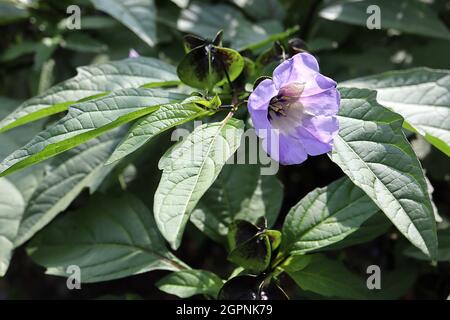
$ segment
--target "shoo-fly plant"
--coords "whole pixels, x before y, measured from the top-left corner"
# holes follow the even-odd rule
[[[0,96],[0,274],[6,281],[15,264],[13,253],[24,248],[32,261],[45,268],[46,276],[72,277],[71,268],[78,268],[80,285],[123,278],[163,269],[144,286],[157,286],[162,292],[184,298],[200,295],[208,299],[239,299],[256,300],[322,298],[397,299],[409,292],[421,274],[431,273],[446,284],[436,290],[434,297],[443,298],[449,288],[448,265],[450,258],[448,159],[450,155],[450,73],[438,58],[432,63],[440,69],[407,67],[421,66],[421,58],[450,39],[450,35],[429,4],[418,2],[402,21],[389,19],[404,8],[396,2],[383,7],[383,28],[418,34],[432,49],[427,54],[420,44],[408,51],[415,59],[402,61],[399,53],[382,54],[384,44],[401,51],[408,35],[392,35],[380,30],[365,30],[366,39],[359,35],[358,26],[341,28],[341,22],[360,25],[367,1],[349,2],[319,1],[319,6],[304,5],[309,18],[302,17],[296,1],[263,1],[257,6],[251,1],[229,1],[225,3],[170,1],[158,4],[151,0],[115,1],[91,0],[81,31],[67,31],[48,15],[50,6],[39,4],[24,10],[46,20],[47,35],[35,45],[16,44],[10,36],[6,51],[0,55],[0,67],[11,62],[36,51],[33,67],[40,80],[27,95],[32,97],[18,104]],[[417,10],[423,12],[420,24],[412,16]],[[44,80],[60,71],[59,81]],[[433,185],[437,191],[437,205],[432,201]],[[72,79],[70,70],[82,62]],[[2,80],[7,88],[16,85]]]

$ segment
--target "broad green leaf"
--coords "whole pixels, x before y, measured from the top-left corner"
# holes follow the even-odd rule
[[[282,26],[278,21],[271,21],[257,24],[253,24],[246,19],[239,10],[225,4],[216,4],[216,5],[201,3],[193,3],[187,8],[182,10],[181,15],[177,22],[177,26],[180,31],[191,33],[210,39],[212,39],[218,30],[224,29],[224,40],[231,43],[232,47],[240,51],[254,46],[262,42],[265,43],[268,38],[283,31]]]
[[[217,298],[219,292],[224,282],[215,274],[211,272],[203,270],[182,270],[170,274],[157,282],[156,285],[159,289],[167,293],[175,295],[181,298],[188,298],[195,295],[200,295],[200,294],[209,296],[213,298]]]
[[[178,248],[181,241],[182,235],[191,213],[200,199],[216,179],[225,163],[239,147],[244,125],[240,120],[231,119],[226,122],[204,124],[196,129],[180,143],[166,153],[159,162],[159,168],[164,171],[154,199],[154,214],[158,227],[162,234],[174,249]]]
[[[225,166],[217,179],[204,195],[191,215],[191,222],[204,233],[216,241],[225,244],[230,224],[237,219],[243,219],[248,221],[254,223],[261,217],[266,217],[268,222],[268,228],[272,227],[275,222],[279,212],[283,198],[283,192],[282,185],[275,176],[260,175],[260,166],[256,165],[242,165],[236,164]]]
[[[100,10],[112,16],[132,31],[151,47],[155,46],[156,42],[156,9],[153,0],[91,0],[96,9]]]
[[[373,215],[368,219],[354,232],[342,240],[322,249],[326,250],[337,250],[348,247],[368,242],[386,233],[392,226],[392,224],[388,218],[380,211]]]
[[[437,256],[435,261],[450,261],[450,229],[443,230],[438,230],[438,243],[439,243]],[[414,247],[409,247],[403,252],[408,256],[420,260],[430,260],[430,258],[425,255]]]
[[[83,143],[119,126],[144,116],[158,109],[161,105],[183,100],[185,96],[181,94],[173,93],[158,89],[142,89],[126,89],[117,91],[110,95],[99,99],[83,102],[72,106],[66,116],[55,124],[41,133],[26,145],[9,156],[0,164],[0,176],[4,175],[46,159]]]
[[[446,39],[450,39],[450,34],[446,26],[440,21],[438,16],[429,5],[417,0],[399,0],[395,1],[381,0],[362,0],[358,1],[341,2],[324,7],[319,13],[320,17],[330,20],[343,22],[366,27],[367,22],[373,22],[372,18],[376,18],[374,11],[366,12],[370,6],[378,6],[380,25],[382,29],[396,29],[406,33]]]
[[[107,163],[113,163],[125,157],[138,149],[148,142],[156,136],[176,126],[195,119],[202,117],[211,113],[211,111],[204,109],[193,103],[179,103],[175,104],[169,104],[161,106],[159,109],[149,115],[138,120],[136,122],[131,128],[127,135],[113,153]]]
[[[77,69],[77,76],[67,80],[51,88],[42,94],[26,101],[16,110],[0,121],[0,132],[67,110],[68,107],[84,99],[93,99],[99,95],[103,95],[115,90],[138,87],[147,84],[154,86],[172,85],[178,83],[178,79],[175,68],[157,59],[140,57],[140,58],[127,59],[119,61],[82,67]]]
[[[85,283],[105,281],[129,276],[154,270],[161,270],[178,271],[187,267],[169,252],[157,230],[151,213],[140,200],[129,194],[125,194],[119,197],[94,196],[86,206],[75,212],[71,212],[51,224],[36,236],[27,249],[29,254],[34,261],[47,268],[46,273],[48,274],[66,277],[70,275],[66,271],[68,266],[73,265],[79,266],[81,270],[81,282]]]
[[[0,183],[0,277],[5,275],[9,264],[14,246],[13,243],[18,230],[20,221],[25,207],[25,203],[21,194],[13,184],[4,178],[0,178]]]
[[[402,115],[405,119],[404,127],[414,130],[425,137],[425,139],[450,157],[450,70],[437,70],[425,68],[416,68],[411,70],[392,71],[372,76],[360,78],[344,82],[340,85],[351,87],[373,89],[377,91],[377,101],[383,105]]]
[[[376,92],[365,89],[343,88],[341,92],[341,106],[338,115],[340,130],[338,135],[335,139],[331,158],[357,186],[365,192],[385,214],[408,240],[426,254],[432,257],[436,257],[437,247],[436,225],[427,185],[422,168],[402,130],[402,117],[378,104],[376,100]]]
[[[349,271],[341,262],[327,258],[325,256],[316,254],[311,256],[311,260],[306,266],[297,271],[287,271],[290,277],[295,281],[298,286],[304,290],[316,293],[326,297],[337,298],[335,297],[350,299],[367,299],[369,296],[369,291],[366,286],[366,280]]]
[[[113,166],[104,166],[105,162],[111,154],[126,131],[120,129],[116,129],[71,150],[57,158],[51,163],[50,168],[44,179],[41,180],[37,188],[26,207],[15,242],[15,246],[19,246],[28,240],[37,232],[50,222],[57,214],[65,210],[84,188],[90,187],[94,184],[98,184],[98,180],[104,178],[106,174],[112,170]]]
[[[340,241],[350,234],[358,230],[362,223],[380,210],[364,192],[353,184],[347,177],[338,180],[323,188],[318,188],[308,194],[297,204],[292,208],[286,217],[283,227],[283,237],[282,250],[287,254],[300,254],[321,248]]]

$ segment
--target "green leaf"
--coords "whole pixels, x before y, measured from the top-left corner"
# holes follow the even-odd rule
[[[205,124],[197,128],[187,137],[164,155],[159,162],[159,168],[164,171],[154,199],[154,214],[158,227],[162,234],[174,249],[178,248],[187,222],[192,211],[200,199],[216,179],[225,163],[237,149],[240,143],[244,125],[240,120],[231,119],[225,122]]]
[[[380,26],[384,29],[395,29],[407,33],[446,39],[450,39],[450,34],[447,28],[439,19],[437,15],[429,5],[416,0],[401,0],[397,1],[377,0],[360,0],[362,1],[342,2],[330,5],[324,8],[319,12],[319,16],[326,19],[334,21],[338,21],[366,27],[368,20],[373,14],[373,12],[367,13],[368,7],[374,5],[379,7]]]
[[[437,70],[425,68],[416,68],[411,70],[392,71],[372,76],[360,78],[344,82],[340,85],[350,87],[374,89],[377,91],[377,101],[381,104],[389,108],[403,116],[406,121],[403,126],[408,129],[412,129],[425,137],[425,139],[450,157],[450,70]]]
[[[19,129],[15,129],[5,133],[0,134],[0,158],[2,160],[14,151],[27,143],[31,139],[35,136],[43,129],[43,125],[42,121],[37,121]],[[0,97],[0,117],[7,114],[13,110],[20,102],[11,99]]]
[[[437,254],[436,261],[450,261],[450,229],[443,230],[438,230],[438,241],[439,245]],[[420,260],[425,260],[429,261],[431,259],[425,255],[414,247],[408,247],[404,252],[404,254],[410,257]]]
[[[187,8],[182,10],[180,17],[177,22],[177,26],[180,31],[191,33],[210,39],[212,39],[218,30],[224,29],[224,40],[231,43],[231,46],[239,51],[249,48],[262,42],[266,42],[268,38],[283,31],[282,26],[278,21],[267,21],[257,24],[253,24],[246,19],[239,10],[225,4],[217,4],[193,3]]]
[[[275,222],[279,212],[283,198],[283,189],[281,184],[275,176],[260,175],[261,169],[259,165],[226,165],[214,183],[203,196],[196,207],[191,216],[191,221],[203,232],[214,240],[226,245],[226,239],[230,225],[234,220],[243,219],[255,224],[259,218],[266,217],[268,222],[268,228],[272,227]]]
[[[285,11],[283,7],[278,0],[233,0],[231,1],[246,12],[249,15],[254,18],[259,20],[266,19],[283,20],[285,16]]]
[[[13,242],[18,230],[20,221],[25,207],[25,202],[19,190],[10,182],[4,178],[0,178],[0,183],[0,277],[5,275],[8,268],[14,246]]]
[[[224,48],[211,45],[204,45],[189,51],[181,61],[177,69],[177,73],[182,82],[192,87],[203,89],[204,88],[212,90],[214,86],[223,84],[227,82],[227,74],[230,81],[234,81],[240,74],[244,67],[244,60],[240,54],[236,51],[228,48]]]
[[[376,289],[371,291],[371,298],[381,300],[394,299],[398,299],[407,294],[409,289],[413,287],[416,282],[417,278],[419,274],[419,268],[414,264],[409,263],[402,266],[396,266],[396,269],[386,274],[382,273],[381,278],[381,290]]]
[[[73,149],[57,158],[51,163],[51,167],[45,177],[40,183],[29,202],[24,213],[17,236],[15,240],[15,246],[19,246],[28,240],[37,232],[50,222],[59,213],[65,210],[84,188],[91,187],[97,184],[112,170],[113,166],[104,166],[105,162],[111,154],[118,143],[125,133],[123,129],[116,129],[102,136],[92,140],[78,147]]]
[[[0,56],[0,61],[3,62],[8,62],[13,60],[23,55],[34,53],[37,49],[37,47],[41,44],[37,42],[26,41],[25,39],[25,41],[11,44],[8,48],[4,49]]]
[[[94,16],[96,15],[91,16],[83,15],[83,17],[81,20],[81,29],[84,30],[93,30],[110,28],[114,27],[118,25],[117,21],[109,17],[105,16]],[[62,28],[65,28],[65,25],[62,25]]]
[[[113,163],[123,158],[137,150],[156,136],[172,128],[187,122],[207,115],[211,113],[211,111],[202,108],[194,103],[184,103],[170,104],[164,105],[154,112],[147,116],[137,120],[130,130],[127,135],[113,153],[107,163]]]
[[[54,222],[37,235],[28,248],[28,253],[35,262],[47,268],[46,273],[48,274],[67,277],[66,268],[71,265],[78,265],[81,270],[81,282],[85,283],[105,281],[156,270],[178,271],[187,267],[170,253],[156,229],[151,213],[140,200],[129,194],[125,194],[119,197],[112,197],[100,196],[91,198],[89,204],[76,212],[72,212]]]
[[[312,258],[315,255],[302,255],[304,254],[296,255],[294,254],[286,259],[286,261],[284,261],[280,267],[285,271],[288,272],[293,273],[299,271],[303,269],[311,262]]]
[[[209,296],[213,298],[217,298],[219,292],[224,282],[218,276],[211,272],[202,270],[181,270],[183,271],[174,272],[165,277],[157,282],[156,285],[159,289],[167,293],[175,295],[181,298],[188,298],[195,295],[200,295],[200,294]]]
[[[283,252],[293,254],[301,254],[324,247],[342,240],[350,234],[358,230],[361,224],[380,210],[364,192],[353,184],[347,177],[338,180],[323,188],[318,188],[308,194],[297,204],[292,208],[286,217],[283,227],[283,239],[282,248]]]
[[[103,43],[98,41],[87,34],[79,33],[70,33],[66,36],[65,36],[61,44],[62,47],[66,49],[80,52],[93,53],[100,53],[106,51],[109,47]]]
[[[311,291],[326,297],[337,298],[335,297],[350,299],[366,299],[370,296],[367,288],[365,279],[356,275],[351,272],[339,261],[329,259],[322,255],[311,255],[311,260],[306,266],[297,271],[286,271],[289,275],[296,283],[300,287],[304,290]]]
[[[156,9],[153,0],[91,0],[96,9],[100,10],[112,16],[132,31],[151,47],[155,46],[156,42]]]
[[[376,102],[376,92],[365,89],[342,88],[341,93],[341,106],[338,115],[340,126],[339,134],[334,140],[334,145],[331,158],[357,186],[363,190],[386,215],[403,235],[413,244],[429,256],[435,257],[437,250],[436,226],[431,202],[422,168],[402,130],[403,119],[397,114],[383,107]]]
[[[324,250],[337,250],[348,247],[368,242],[386,233],[392,226],[392,224],[388,218],[380,211],[373,215],[362,224],[356,231],[352,233],[344,239],[338,242],[324,248]]]
[[[5,1],[1,1],[3,2],[0,2],[0,25],[4,25],[15,22],[15,21],[24,19],[28,17],[29,16],[29,12],[24,7],[14,3],[9,3]]]
[[[136,58],[83,67],[77,69],[77,76],[67,80],[51,88],[42,94],[26,101],[16,110],[0,121],[0,132],[67,110],[69,106],[84,99],[91,99],[103,94],[122,89],[137,87],[150,83],[153,87],[176,84],[179,81],[174,67],[156,59],[139,57],[141,58]]]
[[[54,125],[41,133],[26,145],[9,156],[0,164],[0,176],[4,175],[44,160],[83,143],[119,126],[144,116],[158,109],[161,105],[183,100],[185,96],[181,94],[173,93],[158,89],[142,89],[124,89],[102,98],[77,104],[70,108],[68,114]]]

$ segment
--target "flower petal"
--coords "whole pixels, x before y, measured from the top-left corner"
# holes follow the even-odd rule
[[[276,68],[273,73],[273,80],[276,88],[279,89],[283,86],[293,82],[298,82],[304,84],[305,86],[302,96],[308,96],[320,93],[336,86],[336,82],[328,77],[324,76],[319,73],[319,67],[316,58],[308,53],[300,53],[295,55],[291,58],[285,61]]]
[[[288,136],[279,133],[279,131],[274,129],[275,130],[271,130],[271,134],[264,139],[262,143],[263,148],[269,155],[273,159],[277,161],[283,165],[288,165],[299,164],[303,162],[307,159],[307,153],[302,144],[300,140],[295,138],[296,137]]]
[[[272,127],[268,119],[266,110],[255,110],[257,111],[252,111],[250,114],[252,121],[253,126],[258,137],[263,138],[265,138],[270,130],[272,129]]]
[[[304,148],[308,154],[314,156],[326,153],[332,150],[332,141],[325,143],[319,140],[303,127],[298,128],[298,134]]]
[[[330,143],[337,134],[339,130],[339,125],[337,117],[333,116],[317,116],[313,117],[307,117],[303,120],[302,127],[306,130],[315,138],[321,142],[326,143]]]
[[[330,89],[315,95],[300,98],[300,101],[303,105],[306,112],[315,115],[322,115],[327,116],[336,115],[339,109],[340,101],[340,94],[338,90],[334,88]]]
[[[277,89],[279,89],[284,85],[288,84],[292,82],[297,82],[304,83],[311,82],[319,71],[317,60],[311,55],[307,53],[299,53],[288,59],[282,63],[274,70],[273,75],[273,80]]]
[[[269,79],[266,79],[261,82],[258,85],[249,97],[248,103],[248,107],[250,110],[250,112],[256,110],[265,110],[267,111],[271,98],[275,96],[278,92],[275,87],[273,81]]]

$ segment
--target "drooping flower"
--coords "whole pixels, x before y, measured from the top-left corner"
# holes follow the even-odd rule
[[[299,53],[282,63],[274,70],[272,79],[266,79],[259,83],[249,98],[248,107],[256,133],[263,141],[262,145],[266,152],[274,159],[282,164],[288,165],[301,163],[307,159],[308,155],[314,156],[329,152],[332,148],[333,140],[340,129],[336,115],[340,104],[340,95],[336,87],[336,82],[320,73],[317,61],[313,56],[307,53]]]

